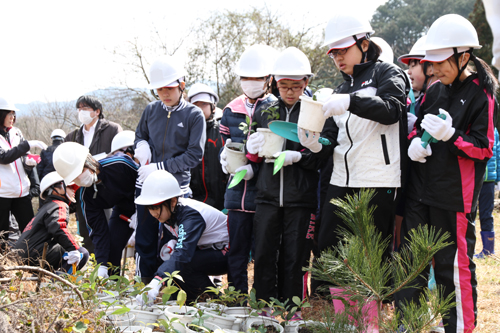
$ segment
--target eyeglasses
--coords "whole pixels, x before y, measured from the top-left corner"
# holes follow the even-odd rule
[[[15,112],[11,112],[7,114],[7,117],[13,118],[17,117],[16,116]]]
[[[292,90],[294,92],[298,92],[304,88],[305,87],[301,85],[301,86],[288,87],[278,86],[277,87],[281,94],[282,93],[288,93],[289,90]]]
[[[334,49],[330,51],[328,55],[333,59],[337,57],[339,55],[343,56],[344,55],[345,55],[350,47],[346,47],[348,48],[340,49]]]

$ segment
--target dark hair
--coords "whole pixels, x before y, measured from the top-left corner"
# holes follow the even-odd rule
[[[3,128],[4,126],[5,120],[8,114],[12,112],[12,110],[2,110],[4,109],[0,110],[0,128]],[[17,117],[15,117],[14,120],[14,125],[15,123]]]
[[[454,48],[454,55],[447,59],[450,63],[452,60],[450,59],[455,59],[455,63],[459,70],[458,76],[455,81],[459,79],[459,77],[465,68],[469,68],[468,64],[465,64],[461,69],[460,67],[459,58],[465,53],[469,53],[470,57],[469,61],[472,60],[476,68],[477,73],[479,81],[479,87],[486,90],[487,94],[488,94],[494,97],[497,92],[499,83],[497,79],[488,64],[480,58],[476,57],[473,53],[473,49],[472,48],[466,51],[459,53]]]
[[[104,117],[103,113],[103,109],[101,101],[97,98],[93,96],[88,95],[84,95],[80,97],[79,97],[76,103],[76,108],[86,107],[90,107],[91,108],[95,111],[99,109],[100,111],[99,115],[99,119],[103,119]]]
[[[382,52],[381,48],[376,44],[373,41],[369,40],[369,44],[367,52],[367,60],[376,62],[380,56]]]

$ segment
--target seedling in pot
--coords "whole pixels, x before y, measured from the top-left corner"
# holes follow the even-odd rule
[[[239,129],[243,132],[244,136],[247,137],[256,132],[251,128],[257,124],[256,122],[251,122],[251,120],[249,116],[246,116],[246,118],[245,122],[241,122],[239,125]],[[246,140],[243,140],[243,143],[246,143]]]
[[[267,120],[269,121],[278,120],[280,117],[278,107],[274,106],[276,107],[270,107],[267,109],[261,111],[263,115],[264,113],[268,114]]]
[[[318,93],[320,89],[325,88],[325,86],[324,85],[320,85],[316,86],[317,85],[311,85],[311,84],[307,86],[311,89],[311,90],[313,94],[312,98],[314,101],[318,101]]]

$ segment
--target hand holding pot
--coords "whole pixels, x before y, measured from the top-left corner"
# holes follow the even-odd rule
[[[220,156],[220,162],[222,169],[222,171],[226,174],[228,174],[227,165],[228,164],[226,158],[227,160],[226,148],[224,148],[221,153]],[[226,146],[232,142],[232,140],[231,139],[227,139],[226,144]]]
[[[237,172],[244,170],[248,170],[243,178],[243,179],[248,181],[249,180],[253,178],[254,174],[253,170],[250,164],[247,164],[247,165],[240,167],[236,169],[235,173],[239,173]]]
[[[322,148],[322,144],[318,141],[320,137],[320,133],[312,132],[298,127],[298,137],[300,141],[301,145],[307,148],[312,152],[315,153],[319,152]]]
[[[350,103],[350,94],[333,94],[324,104],[322,109],[324,112],[324,117],[339,116],[345,113],[349,107]]]
[[[258,132],[251,134],[246,144],[247,148],[247,151],[251,154],[258,154],[262,149],[265,143],[265,138],[263,134]]]

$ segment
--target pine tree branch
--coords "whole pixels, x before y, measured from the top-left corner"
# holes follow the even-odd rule
[[[0,272],[5,271],[13,271],[17,270],[24,271],[32,271],[47,275],[70,287],[78,296],[80,299],[83,308],[85,308],[85,305],[83,297],[81,293],[76,286],[64,279],[55,274],[43,269],[39,267],[25,266],[14,266],[10,267],[0,266]]]
[[[417,270],[412,274],[407,277],[400,285],[387,295],[387,297],[388,297],[394,294],[399,291],[407,285],[408,283],[417,278],[421,271],[427,266],[429,261],[431,260],[432,256],[428,255],[424,258],[426,259],[422,261],[421,262]],[[430,250],[429,247],[428,250]]]
[[[381,300],[381,298],[379,294],[368,284],[354,271],[348,263],[348,259],[344,259],[344,263],[346,266],[357,279],[359,281],[376,296],[378,300]]]

